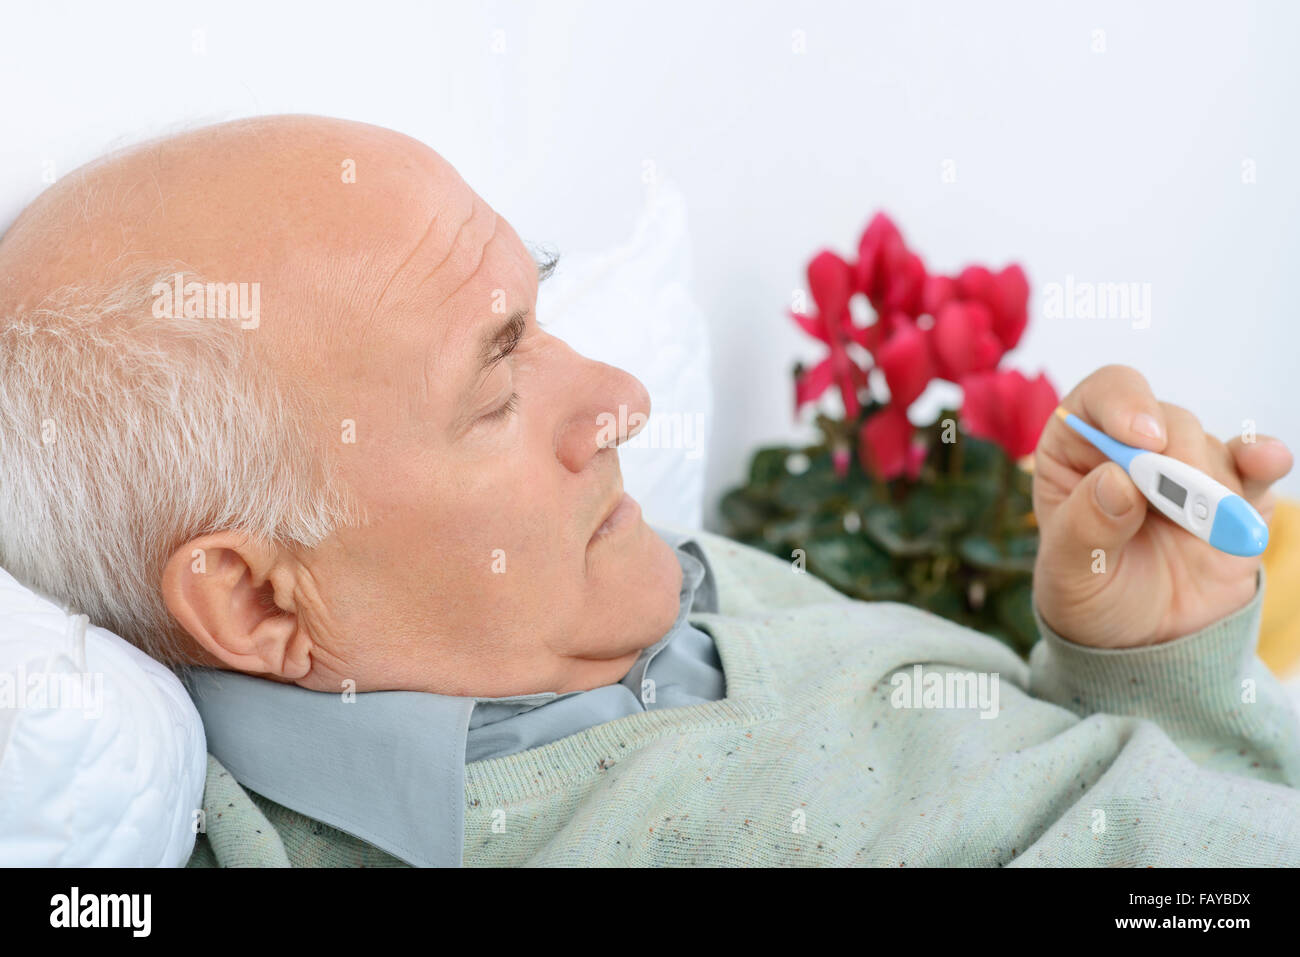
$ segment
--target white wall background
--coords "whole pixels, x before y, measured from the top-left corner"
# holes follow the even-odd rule
[[[7,9],[1,37],[0,224],[39,191],[48,165],[61,174],[113,146],[179,127],[258,113],[312,111],[401,129],[439,150],[526,238],[589,251],[624,240],[643,202],[645,163],[678,183],[690,204],[696,291],[712,326],[716,392],[707,504],[739,478],[755,445],[808,434],[792,420],[791,363],[820,353],[783,315],[809,257],[825,245],[849,256],[871,211],[888,209],[932,268],[951,270],[973,261],[1024,264],[1034,288],[1029,333],[1009,361],[1029,373],[1045,368],[1063,393],[1098,365],[1122,361],[1143,370],[1161,398],[1192,408],[1208,429],[1227,438],[1248,418],[1300,451],[1300,321],[1290,283],[1300,255],[1300,5],[1289,3],[985,3],[569,2],[283,4],[223,1],[210,3],[44,4]],[[1050,320],[1042,317],[1042,286],[1071,276],[1081,281],[1150,283],[1150,328],[1136,330],[1130,320]],[[1300,470],[1280,487],[1300,496]],[[1253,163],[1255,182],[1242,182],[1245,161]]]

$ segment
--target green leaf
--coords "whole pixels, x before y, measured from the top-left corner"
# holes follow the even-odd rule
[[[1002,449],[994,443],[961,432],[957,441],[963,444],[962,453],[962,475],[973,478],[985,478],[996,482],[1000,481],[1000,476],[1006,456]]]
[[[991,490],[965,480],[942,480],[933,485],[917,485],[909,493],[903,505],[903,526],[912,537],[927,532],[945,536],[957,531],[973,527],[990,508],[993,494]]]
[[[965,623],[969,616],[965,598],[957,581],[950,577],[937,588],[918,596],[917,604],[928,611],[959,623]]]
[[[750,486],[764,487],[789,475],[786,464],[789,457],[798,450],[782,446],[762,448],[755,453],[751,462],[749,481]]]
[[[1000,589],[994,599],[994,608],[998,621],[1004,625],[1014,640],[1014,646],[1022,655],[1026,655],[1038,638],[1038,634],[1032,611],[1032,584],[1028,581]]]
[[[859,533],[852,533],[841,530],[839,534],[810,540],[807,546],[808,570],[846,594],[866,600],[903,600],[909,591],[897,574],[890,558]]]
[[[869,510],[863,521],[863,529],[868,537],[891,555],[898,557],[910,557],[934,554],[941,546],[941,538],[934,528],[923,529],[919,534],[910,534],[903,512],[891,506],[881,505]]]
[[[769,521],[763,531],[764,539],[775,544],[784,544],[793,547],[801,547],[812,538],[815,520],[813,515],[805,513],[787,516]]]
[[[745,540],[761,533],[762,528],[771,516],[771,510],[763,505],[747,486],[728,491],[719,502],[719,512],[729,537]]]
[[[960,541],[958,546],[959,554],[967,561],[978,568],[1014,574],[1032,573],[1034,562],[1034,554],[1025,555],[1023,543],[1017,543],[1015,549],[1011,550],[985,535],[977,533],[965,536]]]

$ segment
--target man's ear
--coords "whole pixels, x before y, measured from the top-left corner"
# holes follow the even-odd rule
[[[225,531],[198,537],[177,548],[163,569],[161,588],[166,607],[205,653],[233,671],[297,681],[311,672],[311,639],[301,627],[295,603],[294,577],[297,566],[293,557],[276,545],[251,541],[241,533]]]

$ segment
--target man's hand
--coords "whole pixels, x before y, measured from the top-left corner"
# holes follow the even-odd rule
[[[1060,635],[1076,643],[1105,648],[1127,648],[1167,641],[1196,631],[1245,606],[1254,597],[1259,557],[1239,557],[1220,552],[1167,519],[1149,503],[1121,466],[1113,462],[1055,415],[1050,417],[1035,451],[1033,502],[1041,537],[1034,575],[1034,599],[1045,622]],[[1247,499],[1270,522],[1274,501],[1270,486],[1291,470],[1293,456],[1282,441],[1261,435],[1252,443],[1236,437],[1226,444],[1205,433],[1190,411],[1157,400],[1143,376],[1128,366],[1108,365],[1087,376],[1060,404],[1067,410],[1124,443],[1162,453],[1196,467]]]

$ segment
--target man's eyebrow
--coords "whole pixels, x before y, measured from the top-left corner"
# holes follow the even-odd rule
[[[513,353],[525,335],[530,309],[524,308],[515,310],[501,325],[483,337],[480,348],[478,375],[485,376],[500,362]]]

